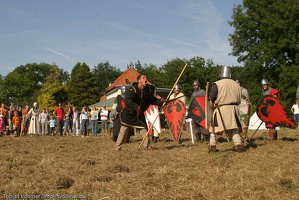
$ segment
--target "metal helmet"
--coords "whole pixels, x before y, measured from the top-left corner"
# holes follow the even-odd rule
[[[121,94],[125,94],[126,90],[126,85],[122,85],[124,86],[121,86]]]
[[[176,84],[174,88],[175,89],[179,89],[180,91],[181,87],[179,84]]]
[[[267,79],[263,78],[261,81],[261,85],[269,85],[269,83]]]
[[[228,66],[220,66],[219,71],[219,79],[222,78],[231,78],[231,70],[232,68]]]
[[[240,86],[242,86],[242,82],[240,78],[238,78],[235,80],[238,84],[239,83]]]
[[[196,79],[193,84],[194,87],[195,85],[198,86],[200,85],[199,81]]]

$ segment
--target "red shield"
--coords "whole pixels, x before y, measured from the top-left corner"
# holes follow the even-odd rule
[[[190,104],[188,110],[188,116],[195,122],[205,129],[209,129],[211,116],[212,111],[208,104],[208,102],[207,98],[203,96],[199,96],[199,97],[194,98]]]
[[[182,126],[184,122],[186,113],[186,109],[184,103],[178,99],[174,100],[176,101],[172,101],[167,104],[164,111],[165,116],[172,134],[175,141],[179,141],[181,136],[181,132]]]
[[[257,107],[256,112],[258,116],[263,122],[271,124],[275,126],[280,126],[290,128],[295,128],[296,124],[292,117],[287,113],[284,107],[279,101],[279,100],[275,98],[271,95],[266,95],[259,100]]]

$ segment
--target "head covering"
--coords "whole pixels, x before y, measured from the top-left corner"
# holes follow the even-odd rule
[[[261,81],[261,85],[269,85],[269,83],[267,79],[263,78]]]
[[[37,106],[37,102],[35,102],[34,101],[33,106]]]
[[[194,87],[196,85],[197,86],[201,85],[200,84],[198,80],[196,79],[193,83]]]
[[[220,66],[219,71],[219,77],[218,75],[219,79],[224,78],[231,78],[231,70],[232,68],[228,66]]]
[[[238,84],[239,83],[240,86],[242,86],[242,82],[240,78],[238,78],[235,80]]]
[[[179,84],[176,84],[175,87],[175,89],[179,89],[180,91],[181,87]]]

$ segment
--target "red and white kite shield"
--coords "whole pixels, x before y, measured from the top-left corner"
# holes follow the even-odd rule
[[[165,116],[172,134],[175,141],[179,141],[181,136],[181,131],[183,124],[183,123],[185,120],[186,113],[186,109],[184,103],[178,99],[171,101],[166,105],[164,112]]]
[[[146,111],[144,111],[144,113],[148,127],[149,129],[152,123],[153,124],[152,127],[153,128],[160,134],[161,132],[160,118],[158,108],[158,106],[154,105],[150,105]],[[149,135],[152,135],[152,130],[150,130],[149,133]]]
[[[285,108],[284,107],[279,101],[279,100],[275,98],[271,95],[266,95],[260,99],[257,105],[256,112],[258,116],[263,122],[274,125],[275,126],[280,126],[290,128],[295,128],[296,124],[292,117],[287,113]]]

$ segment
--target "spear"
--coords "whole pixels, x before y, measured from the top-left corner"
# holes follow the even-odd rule
[[[165,105],[169,98],[176,84],[177,84],[181,77],[187,66],[187,65],[186,63],[182,70],[179,76],[173,86],[167,97],[165,101],[161,107],[159,113],[163,110]],[[157,119],[159,115],[157,115],[152,123],[151,123],[147,133],[143,138],[143,139],[137,149],[138,150],[139,150],[141,146],[144,142],[149,133],[153,126],[153,125]]]

